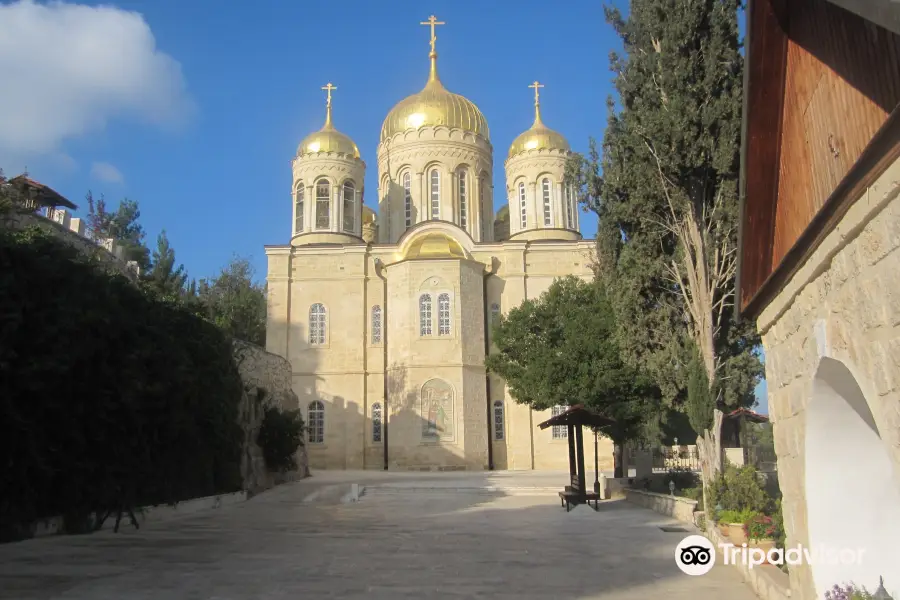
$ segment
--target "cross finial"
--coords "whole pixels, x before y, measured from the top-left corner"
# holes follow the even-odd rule
[[[323,129],[329,129],[333,127],[332,122],[332,101],[331,92],[338,88],[329,82],[320,89],[326,90],[327,94],[326,109],[326,121]]]
[[[327,106],[330,107],[331,105],[331,92],[338,88],[331,83],[332,82],[328,82],[328,83],[320,89],[327,91]]]
[[[436,54],[435,45],[436,39],[435,30],[435,26],[440,25],[446,24],[447,23],[438,21],[436,16],[431,15],[428,20],[424,22],[420,22],[421,25],[429,25],[431,32],[430,42],[431,48],[431,54]]]
[[[534,81],[529,87],[534,89],[535,97],[535,106],[539,105],[539,89],[544,87],[544,85],[539,83],[538,81]]]

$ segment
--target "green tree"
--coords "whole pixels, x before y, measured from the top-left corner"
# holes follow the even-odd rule
[[[198,298],[207,317],[229,335],[235,338],[261,346],[265,345],[267,302],[264,287],[253,283],[254,270],[248,259],[235,257],[220,273],[217,277],[210,281],[202,280],[198,287]]]
[[[616,424],[602,430],[616,444],[617,476],[621,476],[621,447],[629,441],[642,439],[648,416],[659,407],[658,391],[645,376],[623,363],[615,336],[615,320],[603,283],[585,282],[571,275],[555,281],[539,299],[526,301],[501,319],[494,332],[494,341],[497,351],[486,358],[487,369],[504,378],[514,399],[536,410],[545,410],[554,406],[581,404],[616,420]]]
[[[610,98],[601,160],[596,152],[590,157],[575,157],[568,167],[570,180],[581,188],[581,200],[599,214],[597,276],[616,283],[609,287],[618,325],[618,334],[628,363],[653,376],[668,404],[683,404],[691,375],[690,363],[697,357],[705,373],[709,394],[694,394],[694,402],[707,402],[712,409],[752,404],[753,391],[762,369],[752,350],[759,342],[751,323],[737,324],[733,318],[737,248],[739,140],[742,102],[741,75],[743,69],[737,23],[740,0],[702,0],[687,3],[674,0],[632,0],[628,19],[614,8],[606,8],[607,19],[622,39],[625,56],[611,55],[619,106]],[[705,439],[706,482],[720,467],[717,424]]]
[[[144,287],[159,297],[172,301],[181,301],[187,293],[186,287],[187,277],[183,264],[176,265],[175,253],[168,240],[165,230],[158,235],[157,246],[152,255],[150,267],[143,279]]]
[[[87,219],[89,233],[97,240],[112,238],[125,248],[125,261],[137,261],[143,273],[150,267],[150,252],[144,242],[145,234],[142,225],[138,222],[141,215],[138,202],[124,198],[112,213],[107,208],[106,202],[103,196],[95,200],[90,190],[86,195],[89,211]]]

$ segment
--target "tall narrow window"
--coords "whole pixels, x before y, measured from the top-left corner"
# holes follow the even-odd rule
[[[378,304],[372,307],[371,324],[371,332],[372,344],[380,344],[382,341],[382,313],[381,308]]]
[[[567,426],[561,425],[556,425],[552,427],[552,439],[567,439]],[[551,416],[554,417],[561,415],[567,408],[563,406],[557,405],[552,408],[551,412]]]
[[[355,230],[356,204],[356,190],[353,182],[348,181],[343,184],[343,228],[345,232],[352,232]]]
[[[550,180],[545,178],[542,182],[543,211],[544,213],[544,226],[547,227],[551,226],[551,184]]]
[[[565,214],[566,226],[569,229],[574,229],[573,220],[571,201],[571,195],[572,189],[568,186],[564,186],[564,201],[563,206]]]
[[[310,345],[324,345],[326,341],[326,310],[323,304],[317,303],[310,306],[309,317],[309,341]]]
[[[484,200],[485,177],[483,176],[479,179],[478,200],[478,211],[480,211],[483,216],[481,220],[482,222],[481,241],[488,241],[488,216],[493,214],[492,210],[489,211],[485,209]]]
[[[500,308],[499,304],[495,303],[491,305],[490,314],[491,312],[491,326],[496,327],[500,320]]]
[[[569,228],[573,230],[577,227],[576,219],[578,206],[574,187],[569,186],[569,211],[570,223]]]
[[[316,400],[308,404],[308,413],[307,418],[308,426],[309,442],[313,444],[319,444],[324,443],[325,417],[325,408],[323,402]]]
[[[420,336],[428,336],[432,335],[432,299],[430,294],[422,294],[419,299]]]
[[[298,182],[295,192],[295,233],[299,233],[302,232],[304,225],[304,188],[302,182]]]
[[[468,206],[466,170],[460,170],[458,174],[459,213],[459,223],[461,228],[465,229],[467,226],[467,213]]]
[[[316,229],[329,229],[330,225],[330,206],[331,202],[330,193],[330,183],[325,179],[320,179],[316,185],[316,221],[315,225]]]
[[[407,171],[402,178],[402,183],[404,190],[405,221],[406,227],[410,227],[412,224],[412,209],[411,186],[411,174]]]
[[[450,295],[447,293],[441,293],[438,298],[438,320],[439,330],[438,334],[442,336],[446,336],[451,334],[451,322]]]
[[[430,172],[430,187],[431,209],[431,219],[440,219],[440,175],[439,170],[435,169]]]
[[[494,439],[499,441],[504,439],[504,419],[503,402],[498,400],[493,403],[493,409]]]
[[[518,189],[519,197],[521,221],[521,228],[522,230],[526,229],[527,225],[527,203],[526,198],[525,183],[519,183]]]
[[[382,408],[380,403],[374,403],[372,407],[372,439],[373,443],[382,443]]]

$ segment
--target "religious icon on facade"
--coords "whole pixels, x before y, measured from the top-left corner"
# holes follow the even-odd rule
[[[453,391],[450,385],[444,381],[435,379],[429,381],[423,386],[421,396],[421,410],[420,414],[423,420],[422,433],[424,438],[432,440],[452,440],[454,436],[453,417]]]

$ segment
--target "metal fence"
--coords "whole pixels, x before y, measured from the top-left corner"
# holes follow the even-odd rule
[[[653,449],[652,454],[652,458],[653,472],[667,472],[674,469],[680,469],[700,472],[700,461],[698,452],[696,446],[666,447]]]

